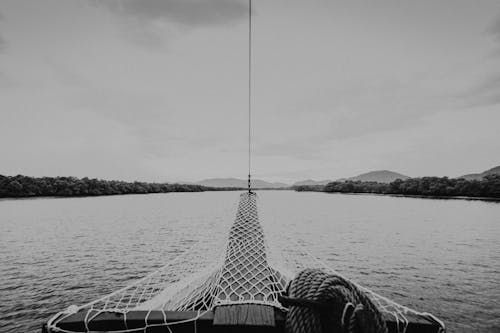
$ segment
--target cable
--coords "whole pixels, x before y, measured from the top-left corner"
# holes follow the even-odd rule
[[[248,38],[248,191],[251,192],[251,102],[252,92],[251,85],[252,81],[251,72],[252,68],[251,64],[252,50],[252,23],[251,18],[252,4],[252,0],[249,0],[249,15]]]

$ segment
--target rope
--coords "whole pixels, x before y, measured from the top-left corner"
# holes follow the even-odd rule
[[[338,275],[326,273],[318,269],[304,269],[289,284],[287,297],[280,297],[281,304],[290,306],[286,319],[286,333],[340,332],[357,333],[388,333],[387,327],[380,312],[368,296],[352,283]]]
[[[248,38],[248,53],[249,51],[248,58],[248,191],[251,192],[251,98],[252,94],[251,85],[251,72],[252,68],[251,64],[252,52],[252,22],[251,18],[252,6],[252,0],[249,0],[249,15]]]

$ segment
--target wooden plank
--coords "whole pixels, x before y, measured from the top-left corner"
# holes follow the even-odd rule
[[[201,316],[196,322],[188,322],[169,326],[173,333],[192,333],[196,324],[196,331],[200,333],[207,332],[207,333],[216,332],[231,331],[231,327],[235,328],[233,324],[221,325],[221,318],[227,318],[223,311],[218,313],[220,317],[215,320],[217,312],[232,306],[221,306],[216,309],[215,313],[210,311]],[[239,331],[271,332],[284,333],[286,314],[279,310],[267,306],[263,306],[268,308],[265,313],[266,318],[272,317],[267,311],[272,310],[273,326],[241,325]],[[95,329],[99,328],[106,331],[115,331],[123,328],[124,322],[123,315],[108,312],[101,314],[92,321],[90,328]],[[406,333],[437,333],[439,330],[439,325],[425,318],[414,315],[409,314],[405,315],[409,322]],[[81,311],[68,317],[58,322],[58,327],[64,329],[75,332],[86,332],[84,321],[87,311]],[[128,328],[137,327],[143,327],[148,311],[131,311],[127,313],[126,323]],[[166,311],[165,314],[167,322],[172,323],[191,319],[197,316],[197,312],[193,311]],[[160,324],[164,322],[163,312],[159,311],[152,311],[148,317],[148,324]],[[384,318],[386,322],[390,333],[397,333],[397,323],[394,317],[384,313]],[[147,333],[165,332],[165,327],[152,327],[147,330]],[[272,323],[270,319],[264,319],[260,316],[259,322],[267,322]],[[46,327],[42,328],[42,333],[54,333],[48,331]],[[230,323],[235,323],[238,317],[227,321]],[[228,328],[226,331],[222,328]]]
[[[270,306],[255,304],[236,304],[232,305],[218,306],[215,310],[213,325],[216,326],[261,326],[274,327],[275,323],[274,308]]]
[[[405,332],[408,333],[435,333],[439,332],[440,326],[436,323],[423,317],[410,313],[404,315],[408,321],[408,326]],[[386,322],[389,332],[398,332],[402,330],[401,323],[399,323],[400,326],[398,331],[398,323],[395,319],[395,317],[385,312],[382,313],[384,319]]]

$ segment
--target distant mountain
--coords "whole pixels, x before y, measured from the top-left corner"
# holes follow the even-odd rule
[[[309,179],[307,180],[299,181],[293,184],[292,186],[308,186],[321,185],[325,185],[333,181],[331,180],[323,180],[317,181]]]
[[[377,171],[373,171],[349,178],[346,180],[357,181],[370,182],[389,183],[395,181],[396,179],[400,179],[405,180],[409,178],[408,176],[395,172],[387,170],[379,170]]]
[[[198,182],[195,184],[211,187],[229,187],[246,188],[248,185],[247,180],[240,179],[234,178],[212,178],[210,179],[206,179]],[[252,179],[252,188],[276,188],[289,187],[289,185],[284,183],[276,182],[269,182],[257,179]]]
[[[484,177],[493,174],[500,174],[500,166],[498,166],[493,168],[492,168],[481,173],[477,174],[467,174],[456,178],[463,178],[467,180],[480,180]]]

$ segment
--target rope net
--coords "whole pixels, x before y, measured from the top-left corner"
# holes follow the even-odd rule
[[[313,257],[298,243],[292,239],[267,242],[257,212],[256,194],[252,192],[241,193],[235,220],[229,232],[229,236],[225,247],[218,244],[207,242],[198,243],[155,272],[128,286],[102,298],[79,307],[73,306],[51,318],[47,324],[48,332],[85,332],[96,331],[94,323],[104,315],[112,313],[124,322],[122,329],[99,329],[99,331],[128,332],[143,331],[156,326],[165,326],[169,332],[171,326],[188,321],[195,321],[218,306],[247,303],[267,305],[286,310],[279,302],[278,297],[285,293],[287,286],[296,274],[306,268],[320,268],[325,271],[340,275]],[[435,317],[426,313],[421,313],[398,304],[364,287],[356,285],[365,292],[381,311],[391,314],[404,331],[408,322],[405,315],[409,313],[426,317],[439,322]],[[127,326],[127,315],[133,312],[143,311],[144,318],[143,323],[132,328]],[[169,322],[167,318],[167,311],[183,311],[193,315],[183,321]],[[69,329],[65,322],[76,318],[81,321],[77,329]],[[159,312],[163,320],[150,323],[149,317]],[[278,235],[283,240],[284,235]]]

